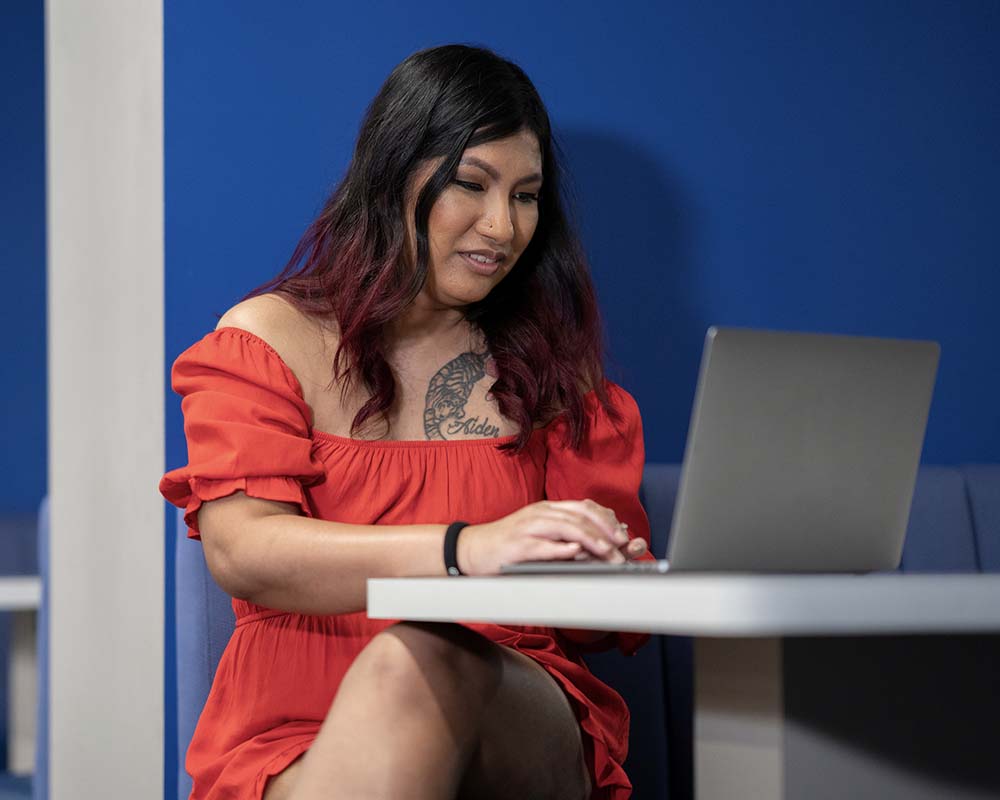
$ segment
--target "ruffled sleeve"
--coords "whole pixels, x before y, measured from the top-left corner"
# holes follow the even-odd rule
[[[209,334],[180,355],[172,366],[172,388],[181,396],[189,463],[164,475],[158,487],[166,500],[185,509],[185,519],[191,538],[200,538],[197,514],[202,503],[242,491],[251,497],[296,504],[305,516],[314,516],[304,488],[324,480],[323,464],[312,456],[311,413],[295,376],[279,356],[263,339],[237,328],[221,328]]]
[[[576,500],[589,499],[614,510],[619,520],[627,523],[631,537],[640,537],[650,544],[650,528],[647,516],[639,500],[639,491],[645,458],[641,418],[637,404],[629,393],[615,384],[606,382],[610,405],[620,414],[620,421],[613,420],[600,403],[595,393],[591,392],[585,397],[586,429],[580,450],[574,450],[565,443],[567,424],[562,416],[548,426],[545,488],[546,498],[552,500]],[[616,645],[627,655],[633,655],[649,638],[649,634],[617,633],[591,644],[578,646],[585,650],[603,650]],[[642,560],[654,558],[648,551]]]

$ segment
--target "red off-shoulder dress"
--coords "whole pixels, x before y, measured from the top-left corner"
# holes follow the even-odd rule
[[[587,434],[582,450],[567,449],[562,438],[566,422],[560,418],[534,432],[523,451],[514,455],[496,448],[507,439],[436,441],[365,441],[327,434],[312,427],[311,410],[292,371],[263,339],[240,329],[227,327],[213,331],[183,353],[172,366],[172,386],[182,397],[189,463],[164,475],[159,490],[172,503],[185,509],[190,538],[199,538],[198,510],[202,503],[240,490],[253,497],[296,504],[307,517],[370,525],[493,521],[539,499],[591,499],[613,509],[634,535],[649,539],[648,521],[637,497],[644,457],[640,414],[630,394],[609,383],[610,399],[624,419],[615,425],[591,393],[587,398]],[[186,758],[186,768],[193,777],[193,800],[259,800],[269,777],[281,771],[311,746],[348,666],[372,637],[392,623],[368,618],[364,612],[322,616],[276,611],[234,598],[236,628],[220,662]],[[553,628],[469,623],[470,628],[537,661],[564,691],[580,723],[596,799],[623,800],[631,795],[631,785],[622,768],[628,747],[629,712],[620,695],[594,677],[581,659],[581,648]],[[649,637],[633,634],[613,634],[594,649],[615,646],[630,655]]]

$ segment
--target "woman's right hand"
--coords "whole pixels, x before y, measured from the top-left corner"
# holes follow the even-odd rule
[[[583,558],[619,563],[625,560],[620,549],[628,542],[627,529],[618,521],[614,511],[588,499],[580,501],[540,501],[524,507],[494,522],[467,526],[458,539],[457,558],[459,568],[467,575],[497,575],[502,565],[527,561],[573,560]]]

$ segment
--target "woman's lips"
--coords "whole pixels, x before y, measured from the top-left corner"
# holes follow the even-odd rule
[[[501,265],[502,261],[482,262],[476,260],[466,253],[460,253],[467,266],[475,273],[485,276],[490,276],[496,273]]]

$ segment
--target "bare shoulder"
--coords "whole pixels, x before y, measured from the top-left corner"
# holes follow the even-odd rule
[[[216,329],[232,327],[244,330],[262,339],[276,351],[301,381],[312,374],[315,364],[319,363],[329,365],[336,343],[335,327],[331,322],[318,319],[301,311],[289,300],[276,293],[269,293],[249,298],[230,308],[219,320]]]
[[[233,306],[221,318],[215,328],[234,327],[249,331],[273,345],[271,337],[279,337],[288,332],[289,328],[296,327],[302,324],[305,318],[289,301],[274,293],[270,293],[249,298]]]

